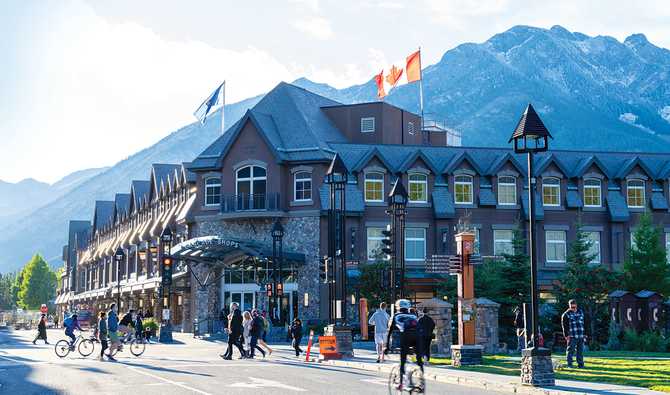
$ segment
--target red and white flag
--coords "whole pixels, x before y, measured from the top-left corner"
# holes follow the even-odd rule
[[[378,86],[378,99],[383,99],[392,88],[409,83],[419,81],[421,80],[421,74],[420,51],[418,51],[402,60],[398,61],[384,69],[380,74],[374,77],[374,79]]]

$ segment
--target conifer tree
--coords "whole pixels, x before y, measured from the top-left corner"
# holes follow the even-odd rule
[[[34,258],[30,261],[24,269],[25,273],[19,294],[21,304],[30,310],[36,310],[40,308],[42,304],[47,304],[50,299],[56,294],[57,280],[56,273],[51,270],[43,259],[39,254],[35,254]]]
[[[624,259],[624,269],[631,274],[625,280],[625,287],[627,291],[637,293],[644,290],[657,292],[666,298],[670,297],[670,266],[667,260],[666,250],[661,243],[662,225],[656,227],[652,226],[653,216],[647,208],[638,218],[636,225],[636,230],[633,234],[634,245],[627,244],[627,248]]]

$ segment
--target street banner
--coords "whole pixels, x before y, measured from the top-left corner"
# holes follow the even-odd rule
[[[367,318],[368,314],[367,299],[362,297],[359,301],[360,304],[359,309],[360,313],[361,333],[361,340],[368,340],[368,322]]]

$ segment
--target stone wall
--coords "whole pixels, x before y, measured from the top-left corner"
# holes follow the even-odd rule
[[[500,305],[492,301],[485,298],[479,298],[476,302],[475,340],[475,344],[483,346],[483,354],[497,354],[499,351],[499,331],[498,310]]]
[[[434,332],[436,335],[431,344],[431,356],[438,357],[451,357],[452,335],[453,329],[451,319],[452,315],[451,311],[453,305],[445,301],[435,298],[423,302],[416,305],[420,315],[424,307],[428,309],[429,316],[434,320],[436,325]]]

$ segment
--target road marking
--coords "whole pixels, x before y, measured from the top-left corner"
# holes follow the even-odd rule
[[[372,383],[386,386],[388,384],[388,380],[386,379],[381,378],[379,379],[361,379],[360,381]]]
[[[274,387],[292,390],[295,391],[306,391],[306,389],[290,386],[279,382],[270,380],[249,377],[250,380],[255,381],[252,383],[244,382],[240,382],[229,385],[231,387],[255,388],[264,387]]]
[[[169,384],[176,385],[186,389],[188,389],[201,394],[206,395],[213,395],[185,385],[181,383],[175,382],[158,376],[145,372],[143,372],[139,370],[132,367],[128,367],[128,369],[132,370],[138,373],[146,375],[164,381]]]

